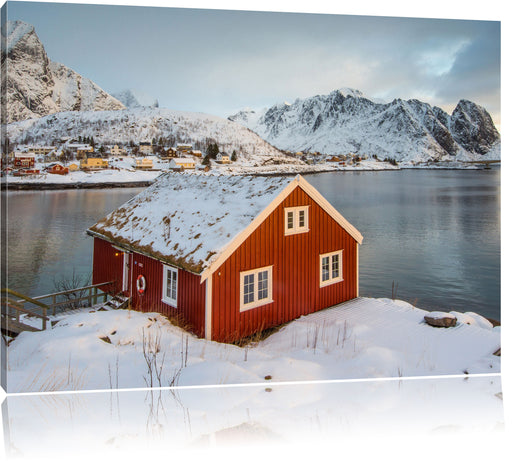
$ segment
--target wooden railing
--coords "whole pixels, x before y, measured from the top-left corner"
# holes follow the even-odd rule
[[[103,298],[103,302],[106,302],[109,295],[109,292],[100,292],[99,288],[113,284],[113,281],[109,282],[87,286],[35,297],[30,297],[8,288],[0,289],[2,310],[1,311],[2,330],[17,334],[25,330],[37,331],[38,330],[46,330],[49,320],[48,316],[50,312],[55,315],[58,307],[63,311],[81,307],[83,301],[87,301],[88,307],[97,304],[99,299]],[[41,319],[42,323],[42,328],[38,329],[20,321],[20,314],[25,314]],[[30,310],[26,306],[26,304],[33,305]],[[42,301],[48,299],[48,301]]]
[[[78,308],[81,304],[80,302],[87,300],[89,307],[98,303],[98,299],[103,298],[103,302],[107,302],[108,292],[99,292],[100,287],[110,285],[114,283],[113,281],[101,283],[54,293],[34,297],[30,300],[41,303],[41,300],[49,299],[52,300],[44,303],[52,312],[52,316],[56,314],[57,308],[64,308],[71,309]],[[23,300],[16,300],[17,303],[25,304]],[[75,294],[79,295],[72,297]]]
[[[42,322],[42,330],[46,330],[48,318],[47,315],[47,311],[49,307],[45,304],[25,295],[19,293],[10,289],[6,288],[0,290],[2,297],[1,301],[2,305],[1,322],[2,320],[2,330],[10,331],[19,333],[24,330],[37,330],[37,329],[20,322],[20,313],[28,314],[35,317],[41,318]],[[21,303],[29,302],[41,308],[42,310],[42,314],[29,310],[25,309]],[[14,301],[8,298],[9,295],[21,299]],[[12,314],[12,310],[14,310],[14,314]]]

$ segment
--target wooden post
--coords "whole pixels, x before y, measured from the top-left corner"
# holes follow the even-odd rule
[[[46,308],[42,308],[42,313],[44,317],[42,319],[42,330],[46,330],[46,322],[47,310]]]
[[[53,295],[52,299],[53,309],[53,314],[55,317],[56,313],[56,295]]]
[[[93,297],[94,304],[95,306],[98,302],[98,289],[99,288],[95,287],[93,289],[94,296]]]

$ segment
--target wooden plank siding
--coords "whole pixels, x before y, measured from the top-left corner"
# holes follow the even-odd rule
[[[117,250],[108,242],[102,239],[94,238],[93,261],[93,270],[92,285],[110,281],[116,281],[113,285],[102,288],[103,292],[117,293],[121,291],[122,287],[123,253]]]
[[[297,187],[235,251],[219,268],[212,276],[212,339],[219,341],[230,341],[285,322],[356,297],[357,293],[357,242],[301,188]],[[272,265],[273,271],[272,303],[240,312],[240,272],[260,268]],[[344,280],[324,287],[320,287],[320,254],[343,250],[342,262]],[[285,236],[284,223],[284,208],[309,205],[309,232]]]
[[[193,274],[182,269],[178,269],[178,299],[177,308],[173,307],[162,301],[163,279],[163,264],[158,260],[133,252],[130,256],[129,290],[124,294],[132,297],[132,309],[144,312],[157,312],[169,317],[177,319],[181,325],[199,336],[204,338],[205,294],[205,285],[200,283],[200,276]],[[114,288],[117,293],[122,287],[123,253],[115,249],[112,244],[95,236],[94,245],[93,281],[97,283],[113,280],[117,281]],[[137,292],[136,282],[139,275],[145,276],[146,288],[142,295]]]

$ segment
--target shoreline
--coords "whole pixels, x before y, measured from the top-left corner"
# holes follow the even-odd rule
[[[2,191],[6,191],[13,190],[17,191],[22,190],[56,190],[63,189],[61,190],[74,189],[100,189],[123,188],[148,187],[156,180],[147,181],[120,182],[90,183],[41,183],[29,182],[25,183],[21,182],[11,183],[2,182],[0,189]]]
[[[84,182],[80,181],[72,183],[52,183],[48,182],[20,181],[13,182],[5,181],[5,176],[0,183],[0,191],[43,190],[95,189],[131,188],[142,187],[148,187],[157,179],[145,180],[101,182]],[[232,174],[253,175],[260,176],[287,176],[300,174],[307,175],[322,173],[366,172],[384,172],[408,170],[485,170],[482,168],[478,168],[439,166],[426,167],[408,166],[398,167],[371,169],[373,168],[333,169],[335,168],[313,169],[304,169],[300,171],[276,171],[264,172],[266,171],[229,172]]]

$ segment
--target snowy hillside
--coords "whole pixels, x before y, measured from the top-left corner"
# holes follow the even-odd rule
[[[97,111],[63,112],[25,121],[13,123],[7,126],[7,136],[12,143],[47,143],[52,140],[67,137],[94,137],[96,144],[127,144],[132,142],[137,144],[141,141],[163,138],[171,145],[178,143],[190,143],[195,145],[197,149],[206,149],[205,143],[217,142],[220,150],[231,154],[236,149],[239,161],[243,162],[258,158],[258,160],[271,159],[285,163],[302,163],[284,155],[257,135],[241,125],[222,118],[206,114],[177,111],[161,108],[134,108],[117,111]]]
[[[292,104],[287,103],[277,104],[268,109],[257,112],[246,109],[228,118],[253,130],[266,140],[281,149],[293,151],[320,152],[325,154],[344,155],[351,153],[370,157],[375,155],[382,159],[387,157],[401,161],[426,161],[434,159],[481,160],[483,155],[487,158],[500,158],[500,136],[495,127],[490,116],[484,108],[467,100],[461,100],[451,115],[438,108],[417,100],[396,99],[388,104],[367,98],[357,90],[342,89],[327,94],[297,100]]]
[[[112,93],[112,96],[121,102],[126,108],[143,107],[160,107],[157,99],[152,97],[149,95],[134,89],[128,89],[117,93]]]
[[[2,49],[2,75],[6,75],[6,92],[2,94],[2,107],[7,107],[6,114],[2,113],[2,123],[18,121],[41,116],[61,111],[96,110],[118,110],[124,108],[123,104],[111,96],[90,80],[61,64],[52,62],[48,57],[44,48],[35,31],[34,27],[21,21],[8,21],[2,31],[6,45],[5,54]]]

